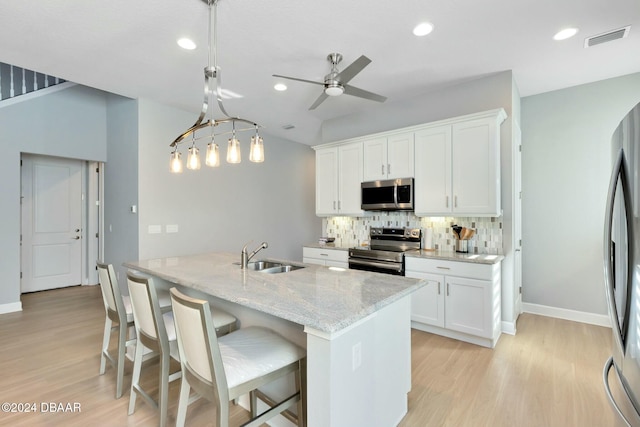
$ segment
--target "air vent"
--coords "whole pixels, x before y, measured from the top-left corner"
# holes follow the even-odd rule
[[[630,26],[606,32],[601,34],[586,38],[585,40],[584,47],[586,48],[594,46],[600,44],[623,38],[627,37],[630,30]]]

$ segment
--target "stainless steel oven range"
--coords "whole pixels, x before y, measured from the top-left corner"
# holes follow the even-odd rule
[[[421,230],[418,228],[372,228],[370,230],[370,243],[368,247],[353,248],[349,249],[349,268],[404,276],[405,272],[404,254],[408,251],[412,251],[421,249]]]

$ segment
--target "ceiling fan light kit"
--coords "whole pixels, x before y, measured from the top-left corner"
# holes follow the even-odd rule
[[[215,136],[230,135],[226,157],[227,163],[240,163],[241,159],[240,148],[240,143],[236,136],[236,132],[255,131],[255,136],[251,137],[250,161],[258,163],[264,161],[264,149],[263,140],[258,133],[259,125],[252,121],[228,115],[222,102],[223,92],[221,81],[221,71],[217,63],[217,4],[219,0],[201,0],[209,6],[209,26],[208,30],[209,50],[209,61],[204,70],[205,78],[204,100],[199,117],[193,125],[177,137],[170,145],[173,149],[170,158],[170,172],[175,173],[181,173],[183,169],[181,157],[178,147],[188,136],[192,136],[192,143],[188,151],[187,168],[193,170],[199,170],[201,165],[199,150],[196,146],[196,142],[201,139],[208,140],[205,164],[210,167],[216,167],[220,165],[220,158],[219,147],[215,140]],[[214,94],[220,110],[224,117],[217,119],[213,117],[213,111],[209,109]],[[215,134],[214,129],[220,126],[230,126],[231,130],[223,131]],[[211,130],[203,136],[197,136],[196,133],[208,128]],[[236,124],[244,126],[237,129]]]
[[[362,55],[342,71],[338,71],[338,64],[342,61],[343,57],[340,53],[330,53],[327,58],[331,65],[330,72],[324,77],[324,81],[320,82],[275,74],[272,76],[281,78],[324,86],[324,90],[308,110],[312,110],[316,108],[325,100],[330,96],[334,97],[345,94],[378,102],[383,102],[388,98],[356,87],[348,84],[348,82],[364,69],[372,60]]]
[[[338,84],[331,84],[333,85],[328,85],[325,89],[325,93],[330,96],[338,96],[344,93],[344,87]]]

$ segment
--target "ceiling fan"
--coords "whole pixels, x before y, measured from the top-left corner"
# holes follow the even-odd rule
[[[337,67],[343,58],[341,54],[337,53],[332,53],[327,56],[327,60],[331,63],[331,72],[324,77],[324,82],[320,82],[274,74],[273,76],[298,81],[324,86],[324,90],[308,110],[312,110],[319,106],[329,96],[338,96],[344,93],[350,95],[379,102],[383,102],[388,98],[350,85],[346,84],[367,66],[372,61],[364,55],[361,56],[342,71],[340,72]]]

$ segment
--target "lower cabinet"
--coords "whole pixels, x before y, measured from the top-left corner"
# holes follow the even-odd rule
[[[422,258],[406,257],[406,277],[426,279],[427,285],[412,294],[412,327],[429,332],[487,347],[493,348],[501,335],[501,292],[500,263],[490,264],[483,264]]]
[[[341,249],[322,248],[310,247],[303,247],[303,262],[305,263],[344,268],[348,268],[348,251]]]

